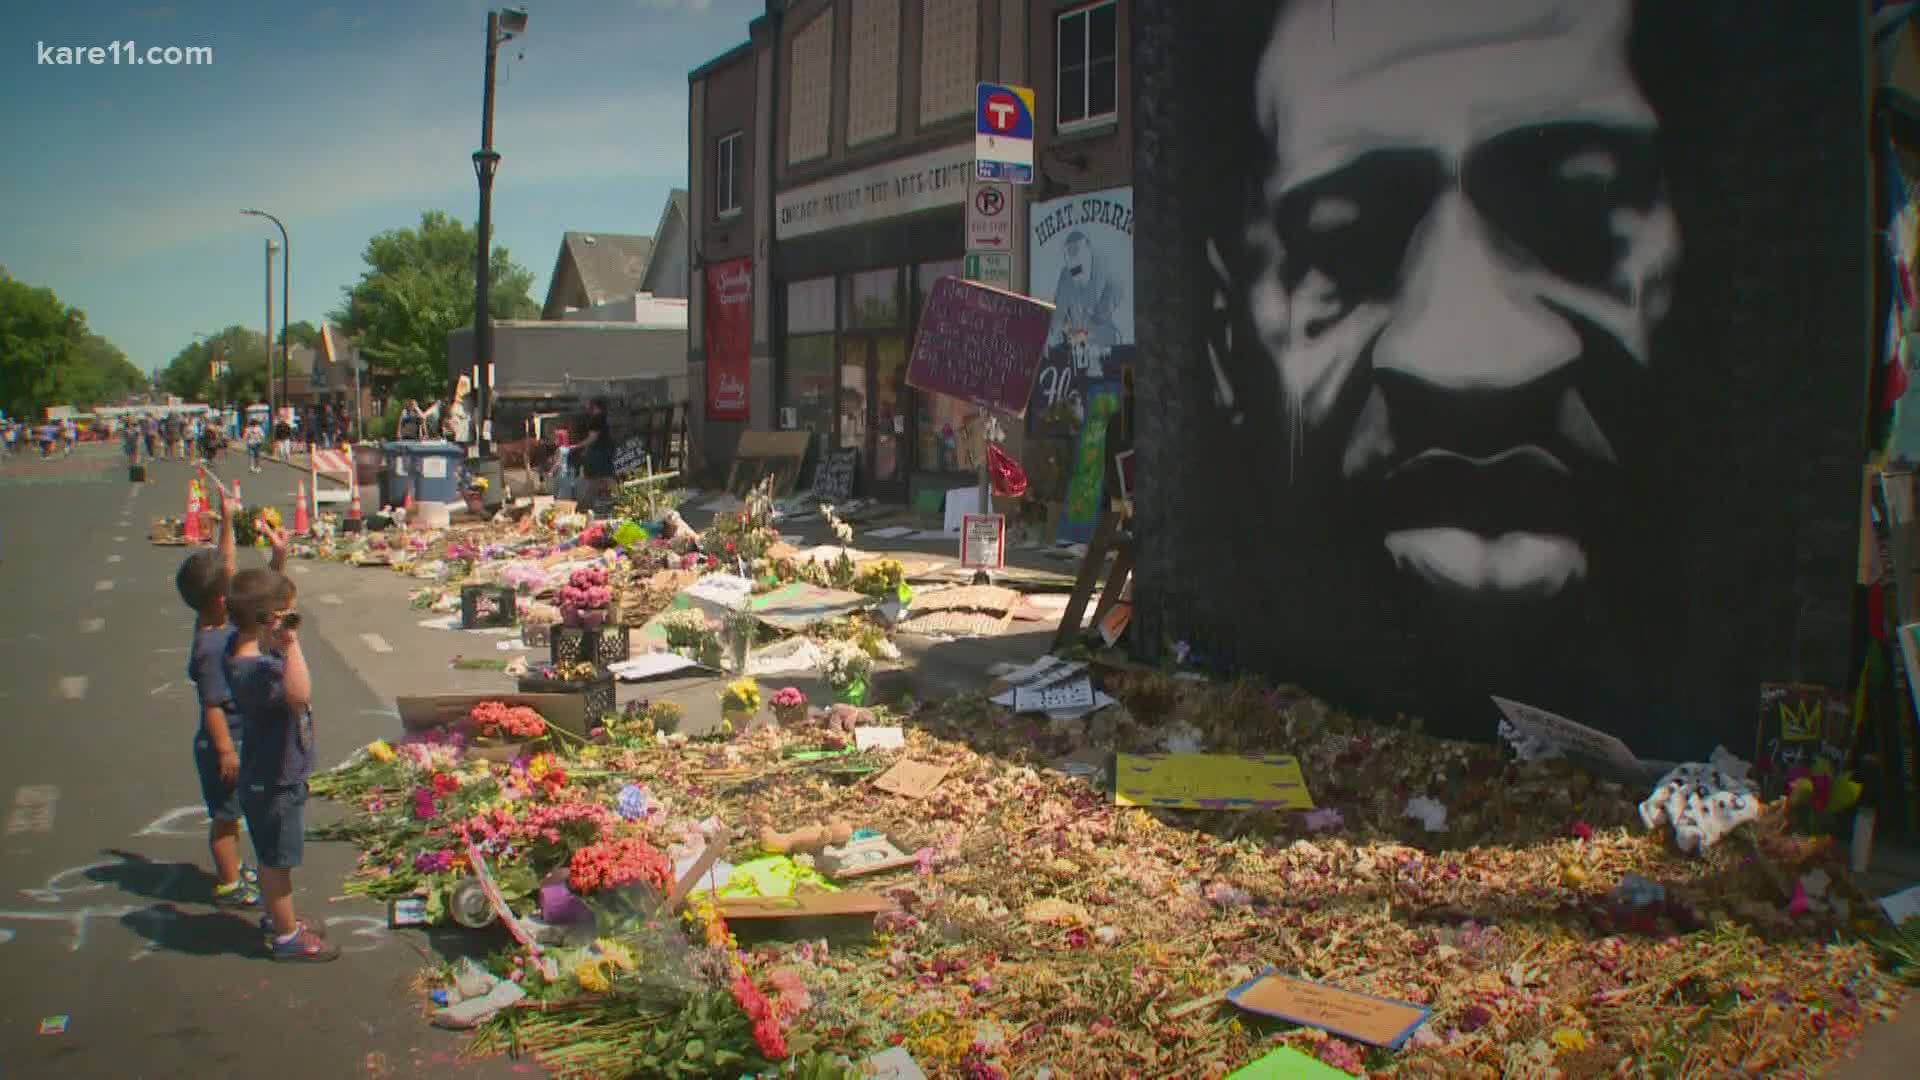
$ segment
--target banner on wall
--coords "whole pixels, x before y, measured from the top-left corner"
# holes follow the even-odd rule
[[[1088,389],[1118,379],[1120,367],[1131,363],[1135,344],[1133,281],[1133,189],[1123,186],[1034,204],[1029,213],[1030,296],[1056,305],[1044,357],[1029,405],[1030,430],[1040,430],[1050,409],[1064,403],[1083,419]]]
[[[704,344],[706,381],[706,416],[711,421],[746,421],[750,419],[749,379],[750,371],[752,272],[751,259],[741,258],[708,266],[705,271]]]

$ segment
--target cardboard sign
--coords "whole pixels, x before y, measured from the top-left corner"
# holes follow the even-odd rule
[[[618,478],[640,472],[649,464],[650,456],[646,436],[635,435],[629,438],[619,445],[614,454],[614,472]]]
[[[879,790],[909,798],[921,798],[931,793],[951,770],[946,766],[938,766],[910,760],[901,760],[874,781],[874,787]]]
[[[1494,696],[1493,701],[1508,721],[1517,729],[1558,748],[1568,756],[1602,764],[1622,773],[1636,777],[1645,771],[1639,760],[1621,739],[1557,715],[1525,704]]]
[[[908,385],[919,390],[943,394],[1017,417],[1024,417],[1052,318],[1052,306],[1020,295],[951,277],[938,279],[931,290],[910,357],[906,379]]]
[[[899,910],[897,904],[890,897],[870,892],[849,891],[843,892],[801,893],[786,897],[723,897],[716,906],[725,920],[747,920],[857,916],[870,916]]]
[[[1228,1000],[1243,1010],[1321,1029],[1340,1036],[1389,1049],[1397,1049],[1427,1018],[1431,1010],[1414,1004],[1347,991],[1280,974],[1271,968],[1228,992]]]
[[[967,514],[962,517],[960,564],[965,569],[1002,569],[1005,565],[1005,547],[1006,517],[1001,514]]]
[[[861,593],[829,589],[803,582],[793,582],[767,593],[752,597],[747,606],[759,620],[779,630],[797,632],[822,621],[847,616],[873,605],[874,599]]]
[[[1218,810],[1282,809],[1287,810],[1310,810],[1314,808],[1297,759],[1288,755],[1230,755],[1157,753],[1116,755],[1116,805]]]

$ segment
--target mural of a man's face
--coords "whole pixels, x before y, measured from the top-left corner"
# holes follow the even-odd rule
[[[1247,230],[1255,266],[1240,295],[1262,356],[1273,363],[1287,417],[1322,474],[1337,479],[1349,518],[1362,521],[1400,573],[1443,591],[1487,598],[1552,598],[1589,576],[1594,522],[1618,517],[1623,444],[1635,397],[1616,391],[1649,363],[1649,335],[1664,315],[1681,244],[1653,148],[1657,120],[1626,65],[1629,0],[1460,0],[1420,5],[1393,0],[1341,0],[1331,17],[1325,3],[1292,3],[1276,24],[1255,80],[1255,109],[1273,159],[1262,179],[1262,213]]]
[[[1093,273],[1091,247],[1083,235],[1076,233],[1067,238],[1064,244],[1064,259],[1063,272],[1068,280],[1083,283],[1091,280]]]

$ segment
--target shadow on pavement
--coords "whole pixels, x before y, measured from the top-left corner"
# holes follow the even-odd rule
[[[182,912],[171,903],[158,903],[123,916],[120,921],[126,927],[150,942],[150,948],[198,956],[232,955],[258,958],[265,952],[261,931],[248,914],[223,912],[203,913]]]
[[[212,903],[214,882],[211,875],[195,864],[180,862],[156,862],[144,855],[117,849],[108,849],[102,853],[122,860],[118,865],[93,867],[85,874],[90,880],[115,887],[128,894],[153,900],[174,903],[207,904]]]

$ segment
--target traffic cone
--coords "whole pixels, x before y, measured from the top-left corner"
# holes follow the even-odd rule
[[[183,539],[190,544],[196,544],[203,541],[200,517],[201,507],[197,480],[189,482],[183,532]]]
[[[307,491],[305,480],[300,480],[298,486],[298,500],[295,511],[293,531],[296,536],[306,536],[310,531],[310,522]]]
[[[364,520],[361,508],[361,499],[357,481],[357,465],[349,468],[349,504],[346,521],[358,524]],[[358,531],[360,525],[356,524],[347,531]]]

